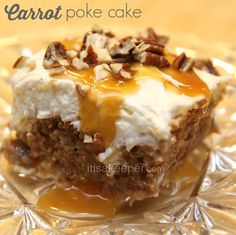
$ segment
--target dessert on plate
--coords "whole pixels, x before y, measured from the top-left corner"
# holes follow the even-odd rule
[[[3,148],[9,161],[13,164],[28,168],[35,168],[57,173],[64,179],[71,182],[82,181],[88,184],[94,183],[100,186],[103,191],[134,201],[150,197],[157,197],[166,175],[176,167],[187,154],[191,151],[208,135],[214,130],[213,114],[214,108],[222,98],[228,78],[220,76],[210,60],[205,60],[189,58],[185,53],[175,55],[167,46],[168,38],[158,34],[151,28],[136,35],[119,39],[111,32],[95,27],[83,37],[50,43],[47,48],[31,57],[20,57],[14,65],[17,70],[12,79],[13,98],[11,127],[12,131],[11,137],[6,141]]]

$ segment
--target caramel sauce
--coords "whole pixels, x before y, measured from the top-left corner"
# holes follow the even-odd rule
[[[183,84],[179,86],[175,86],[170,82],[164,78],[156,67],[150,66],[142,66],[138,65],[137,68],[137,75],[139,79],[143,79],[143,77],[150,77],[154,79],[161,80],[167,89],[171,90],[177,93],[178,94],[183,94],[187,96],[191,96],[192,97],[202,95],[207,99],[210,97],[210,92],[208,86],[193,72],[182,72],[171,68],[163,69],[160,71],[170,76],[175,80]]]
[[[82,218],[90,219],[103,218],[110,218],[114,216],[118,213],[128,213],[132,210],[123,199],[113,198],[102,193],[100,187],[90,182],[86,183],[79,182],[68,188],[59,187],[48,191],[39,198],[37,205],[40,209],[47,212],[54,211],[69,213],[75,213]],[[186,158],[183,162],[170,172],[168,179],[175,182],[177,181],[181,182],[181,190],[189,190],[195,184],[196,180],[199,176],[199,171],[194,164],[187,159]],[[134,207],[140,206],[140,202],[136,202]]]
[[[74,47],[77,43],[77,45],[81,45],[81,39],[79,38],[74,38],[72,39],[66,39],[60,42],[66,47],[66,49],[67,51],[74,50]]]
[[[60,187],[50,190],[39,198],[37,204],[39,208],[45,211],[50,211],[54,210],[62,212],[73,213],[81,214],[81,217],[96,218],[106,218],[111,217],[115,214],[117,209],[119,205],[119,199],[112,198],[106,195],[102,194],[100,188],[95,185],[91,184],[79,183],[68,188],[64,188]]]
[[[194,96],[203,95],[205,96],[205,98],[209,99],[210,95],[210,92],[208,86],[193,72],[183,72],[175,70],[168,68],[169,69],[164,69],[163,72],[171,76],[176,80],[184,85],[185,86],[179,86],[178,88],[174,87],[171,88],[177,92],[175,93],[183,94],[194,97]]]
[[[140,82],[146,79],[153,79],[162,81],[166,88],[180,94],[184,94],[188,96],[193,96],[204,95],[208,99],[210,95],[208,87],[194,72],[181,72],[170,68],[162,70],[162,72],[171,76],[177,81],[183,84],[183,86],[176,86],[164,78],[160,71],[156,67],[150,66],[145,66],[138,64],[133,64],[131,68],[133,78],[129,80],[125,80],[121,78],[117,78],[110,75],[107,78],[100,81],[95,81],[94,76],[93,67],[86,70],[78,71],[70,67],[61,75],[57,76],[57,78],[67,78],[75,81],[82,85],[88,85],[90,88],[85,96],[79,95],[80,103],[80,110],[79,117],[81,121],[81,131],[88,134],[100,133],[103,138],[103,144],[105,149],[111,143],[115,136],[116,130],[115,122],[119,117],[120,108],[126,95],[134,94],[139,91],[140,86]]]
[[[80,105],[80,111],[79,115],[81,122],[81,132],[91,135],[95,133],[100,133],[103,138],[103,143],[104,147],[108,147],[112,140],[113,140],[116,133],[115,121],[118,119],[119,115],[120,106],[122,105],[123,101],[125,95],[135,93],[139,87],[137,83],[134,79],[127,81],[110,76],[103,80],[98,82],[94,81],[93,67],[87,70],[81,71],[76,71],[70,68],[63,75],[69,78],[73,79],[81,84],[90,86],[90,88],[86,96],[79,95]]]
[[[174,170],[170,172],[170,178],[176,180],[182,180],[186,178],[190,179],[194,179],[199,176],[199,171],[193,163],[187,159],[186,159],[180,163]]]

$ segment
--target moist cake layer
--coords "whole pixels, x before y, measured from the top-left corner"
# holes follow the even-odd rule
[[[83,133],[76,131],[70,123],[65,123],[59,118],[40,119],[36,121],[32,120],[32,128],[30,132],[18,132],[16,139],[10,141],[5,143],[5,150],[10,161],[16,164],[26,167],[34,167],[39,166],[45,170],[58,173],[59,171],[62,178],[74,182],[84,180],[89,183],[94,182],[100,185],[103,191],[112,195],[118,195],[125,198],[129,196],[131,200],[141,200],[148,197],[158,196],[159,192],[159,188],[166,174],[176,166],[183,158],[188,153],[208,134],[212,131],[213,123],[211,116],[211,111],[214,105],[207,106],[205,102],[199,102],[195,107],[187,112],[187,115],[180,115],[173,120],[173,127],[171,133],[171,141],[167,140],[162,140],[156,150],[146,145],[137,145],[128,151],[126,146],[121,146],[116,152],[113,161],[98,161],[97,154],[102,150],[101,142],[85,143],[85,136]],[[179,125],[175,126],[176,121]]]
[[[174,166],[208,134],[212,127],[212,109],[220,100],[228,78],[219,76],[212,64],[209,60],[198,60],[189,58],[183,53],[179,55],[173,55],[165,49],[166,38],[158,35],[151,29],[137,36],[129,37],[119,40],[111,33],[96,29],[85,35],[82,43],[77,39],[51,43],[46,50],[41,52],[30,58],[21,57],[14,66],[19,69],[12,79],[13,94],[12,119],[12,130],[16,131],[16,139],[11,139],[5,147],[9,157],[12,161],[27,166],[31,166],[36,164],[47,165],[49,169],[60,168],[66,178],[74,180],[80,179],[97,181],[108,191],[120,192],[123,196],[130,196],[134,201],[157,195],[161,183],[168,170]],[[117,166],[143,166],[143,170],[132,174],[126,172],[115,174],[104,172],[88,172],[87,166],[91,164],[102,167]],[[147,171],[148,166],[163,170],[151,173]]]

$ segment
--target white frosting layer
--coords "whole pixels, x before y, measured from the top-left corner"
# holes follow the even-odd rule
[[[116,124],[116,137],[109,148],[107,149],[105,153],[101,153],[99,157],[101,161],[107,158],[114,150],[124,145],[129,150],[136,145],[148,145],[158,149],[158,140],[164,139],[168,139],[170,135],[170,121],[180,113],[184,113],[196,104],[202,97],[191,97],[174,93],[166,90],[162,82],[151,78],[147,80],[143,80],[140,91],[135,94],[127,96],[120,111],[120,117]]]
[[[149,145],[154,147],[158,147],[159,140],[170,138],[170,121],[180,113],[183,113],[192,108],[199,100],[203,99],[203,96],[191,97],[179,94],[166,90],[162,82],[151,78],[142,80],[140,85],[140,89],[136,94],[128,95],[125,99],[120,111],[120,117],[116,122],[116,136],[111,144],[104,153],[99,154],[99,158],[102,162],[121,146],[125,146],[129,150],[136,145]],[[23,131],[27,131],[27,126],[25,121],[28,117],[41,119],[48,118],[55,116],[60,116],[63,121],[68,121],[72,123],[74,127],[79,129],[80,123],[78,118],[79,108],[79,101],[76,89],[76,83],[68,79],[57,79],[50,77],[49,73],[42,67],[44,51],[33,57],[36,62],[36,68],[30,72],[28,68],[19,69],[12,79],[12,84],[14,97],[13,104],[13,118],[12,122],[13,128]],[[209,89],[213,92],[219,83],[224,83],[228,78],[214,76],[202,71],[196,70],[197,75],[208,85]]]
[[[23,68],[17,71],[17,73],[13,76],[12,81],[13,93],[12,122],[13,128],[20,130],[25,127],[24,119],[29,117],[34,118],[40,118],[38,119],[48,118],[59,115],[63,121],[68,121],[72,123],[74,127],[79,128],[80,123],[78,119],[79,103],[77,94],[75,84],[72,80],[66,79],[56,79],[52,78],[46,70],[42,67],[43,62],[43,58],[44,52],[41,52],[33,58],[36,62],[36,69],[31,71],[27,68]]]

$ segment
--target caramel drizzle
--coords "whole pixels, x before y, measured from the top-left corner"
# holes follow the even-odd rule
[[[165,85],[166,89],[171,90],[176,93],[194,97],[195,96],[202,95],[208,100],[210,96],[210,92],[207,86],[193,71],[185,72],[169,68],[161,70],[162,72],[167,74],[177,81],[184,85],[177,87],[165,79],[157,68],[152,66],[144,66],[139,64],[135,64],[130,67],[134,78],[129,80],[125,80],[114,77],[111,75],[105,79],[100,81],[94,81],[94,75],[93,68],[89,68],[88,70],[84,70],[78,71],[72,68],[68,68],[63,75],[57,76],[57,78],[65,78],[72,79],[80,84],[89,86],[90,88],[85,96],[79,95],[80,109],[79,117],[81,121],[81,132],[91,135],[99,132],[103,138],[104,149],[110,145],[116,134],[116,127],[115,125],[116,121],[119,117],[120,108],[126,95],[134,94],[139,91],[140,86],[140,82],[146,79],[154,79],[160,81]]]

